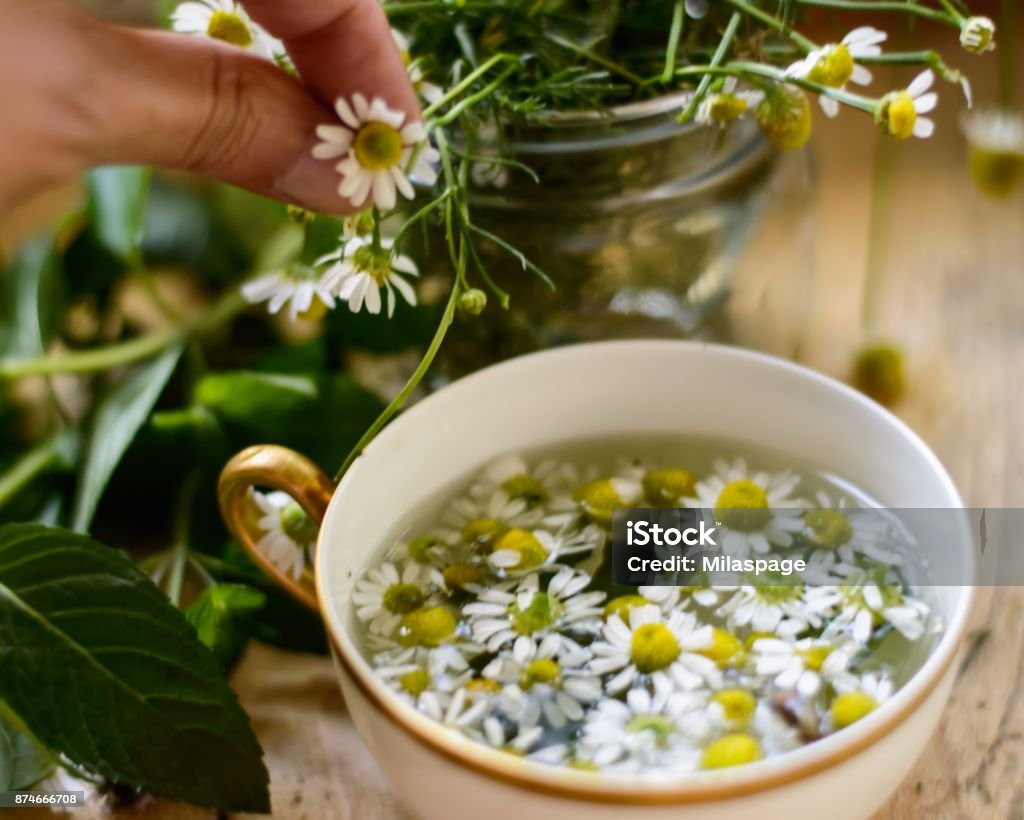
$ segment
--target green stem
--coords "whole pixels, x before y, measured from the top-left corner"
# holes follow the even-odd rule
[[[865,0],[796,0],[800,5],[843,10],[877,12],[896,12],[917,15],[933,21],[959,28],[959,23],[941,11],[912,3],[895,0],[873,0],[869,2]]]
[[[887,52],[876,56],[858,57],[857,62],[865,64],[895,64],[928,65],[934,68],[939,68],[944,65],[941,56],[936,50],[921,50],[906,52]]]
[[[950,0],[939,0],[940,3],[946,10],[956,23],[958,27],[962,26],[966,19]]]
[[[637,85],[643,84],[643,78],[626,68],[588,49],[559,36],[546,31],[545,36],[550,42],[587,59],[599,65]]]
[[[806,53],[814,50],[818,47],[816,43],[792,29],[782,21],[768,13],[742,0],[725,0],[739,11],[758,20],[791,40],[796,44]]]
[[[375,204],[372,208],[372,247],[375,252],[381,252],[383,248],[382,244],[381,229],[381,215],[378,208]]]
[[[710,67],[718,67],[724,59],[730,47],[741,20],[741,16],[738,11],[733,13],[725,31],[723,37],[710,62]],[[694,116],[712,81],[712,77],[709,73],[701,78],[697,88],[685,109],[678,117],[678,122],[687,122]]]
[[[453,285],[449,299],[433,338],[416,369],[396,396],[367,430],[352,449],[335,476],[335,481],[340,480],[352,464],[379,432],[404,405],[408,398],[418,385],[434,360],[438,351],[453,320],[454,313],[461,287],[458,278]]]
[[[474,82],[489,71],[493,67],[502,62],[510,60],[519,61],[515,56],[503,53],[499,53],[493,56],[471,72],[458,83],[447,91],[442,97],[423,110],[423,116],[425,120],[453,99],[472,86]]]
[[[431,121],[431,129],[448,125],[460,116],[464,110],[471,107],[479,101],[488,97],[503,84],[506,79],[518,70],[518,66],[510,66],[500,73],[497,78],[473,94],[462,99],[442,116]]]
[[[5,504],[38,476],[43,474],[63,460],[67,433],[62,432],[37,444],[21,456],[0,479],[0,505]]]
[[[682,34],[685,15],[685,0],[676,0],[673,10],[673,15],[670,28],[669,38],[661,80],[663,84],[668,84],[672,79],[675,68],[679,40]]]
[[[175,515],[173,541],[171,548],[171,556],[170,573],[167,584],[167,595],[176,607],[180,606],[184,578],[189,556],[189,534],[192,507],[196,492],[197,483],[197,474],[192,472],[186,480],[181,490]]]
[[[123,342],[103,347],[23,360],[0,360],[0,380],[13,379],[36,375],[90,372],[128,364],[152,357],[168,347],[201,336],[223,324],[242,310],[247,304],[239,291],[231,291],[196,320],[162,332],[139,337]]]

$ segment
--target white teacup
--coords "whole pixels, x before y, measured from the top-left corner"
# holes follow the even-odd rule
[[[726,347],[674,341],[630,341],[579,345],[515,359],[460,380],[414,406],[378,435],[336,487],[307,458],[275,446],[252,447],[237,455],[223,471],[220,490],[222,511],[229,526],[257,561],[298,598],[321,613],[330,636],[340,685],[361,735],[412,811],[426,820],[588,820],[769,817],[850,819],[870,817],[908,773],[936,726],[950,690],[972,596],[969,586],[932,588],[934,602],[946,625],[945,633],[921,669],[892,698],[854,725],[805,747],[749,765],[694,774],[670,783],[633,782],[569,768],[549,767],[482,746],[436,724],[399,699],[374,674],[356,646],[357,628],[350,599],[355,581],[391,540],[407,512],[427,503],[441,486],[468,476],[497,455],[511,451],[533,451],[583,437],[653,434],[719,437],[777,450],[840,475],[890,507],[961,507],[961,500],[948,474],[924,443],[898,419],[856,392],[818,373],[766,355]],[[321,526],[314,568],[297,583],[281,576],[255,548],[258,516],[247,489],[264,485],[289,492]],[[967,567],[971,541],[965,520],[960,538]]]

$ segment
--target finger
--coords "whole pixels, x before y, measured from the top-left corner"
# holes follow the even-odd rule
[[[392,37],[390,25],[378,0],[242,0],[252,17],[272,34],[283,41],[304,82],[325,102],[332,105],[339,95],[349,100],[358,91],[369,98],[380,95],[390,107],[406,112],[411,120],[420,119],[419,104],[400,53]]]
[[[321,212],[344,213],[352,209],[337,193],[337,177],[330,168],[312,158],[316,125],[332,119],[334,113],[299,82],[267,61],[230,46],[198,38],[95,24],[92,28],[94,74],[90,95],[99,124],[93,140],[93,163],[141,163],[192,171]]]

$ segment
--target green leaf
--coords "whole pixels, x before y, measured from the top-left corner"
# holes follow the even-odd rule
[[[132,264],[138,261],[143,222],[151,173],[148,168],[133,166],[112,166],[92,170],[87,174],[88,206],[93,232],[101,244],[125,262]]]
[[[127,557],[83,535],[36,525],[12,524],[0,528],[0,697],[42,743],[82,767],[116,782],[174,800],[226,810],[265,812],[269,809],[268,778],[260,747],[246,716],[223,677],[216,660],[183,616]]]
[[[52,235],[43,235],[24,244],[0,277],[0,300],[3,316],[0,322],[0,354],[5,358],[29,358],[41,355],[53,329],[50,307],[61,301],[55,297],[59,290],[60,259],[54,251]]]
[[[258,589],[237,584],[216,584],[205,589],[186,611],[186,618],[195,628],[203,644],[209,648],[225,668],[230,666],[240,653],[252,632],[255,614],[261,610],[266,602],[266,595]]]
[[[0,791],[19,790],[28,788],[51,774],[55,768],[55,759],[28,731],[4,703],[0,701]]]
[[[126,449],[146,419],[175,368],[182,351],[180,345],[168,349],[156,359],[138,368],[124,378],[100,401],[94,416],[89,436],[89,440],[76,492],[72,518],[72,528],[81,532],[88,529],[103,491]]]

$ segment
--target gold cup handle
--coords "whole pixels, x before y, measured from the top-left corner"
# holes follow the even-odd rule
[[[258,524],[262,515],[252,496],[252,488],[265,487],[285,492],[295,500],[318,526],[322,524],[329,503],[336,486],[319,467],[306,457],[292,450],[274,445],[255,445],[239,452],[225,466],[219,478],[218,495],[221,514],[226,525],[256,564],[297,600],[315,612],[319,611],[313,571],[307,564],[298,580],[281,572],[256,546],[265,533]]]

